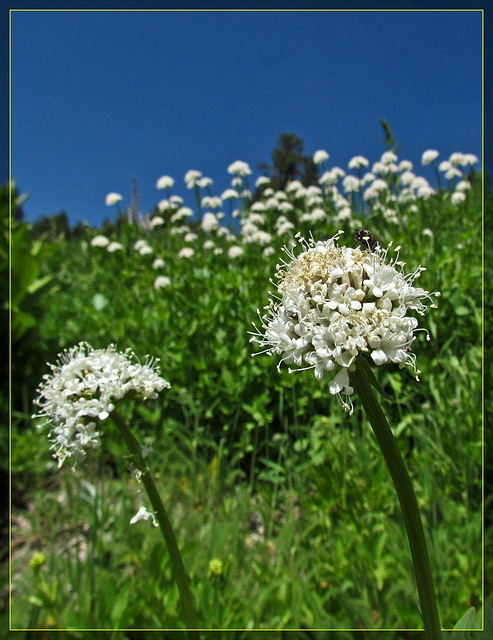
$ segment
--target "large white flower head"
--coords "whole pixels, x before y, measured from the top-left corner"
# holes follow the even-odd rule
[[[425,268],[420,267],[410,274],[403,273],[404,263],[398,260],[398,248],[394,259],[388,260],[389,248],[383,250],[378,245],[374,252],[338,245],[337,241],[343,232],[341,231],[328,241],[317,242],[296,236],[303,250],[297,257],[293,250],[283,248],[290,261],[281,261],[276,274],[278,295],[272,297],[266,314],[260,317],[261,329],[255,328],[251,340],[266,348],[261,353],[282,356],[278,368],[283,363],[294,365],[298,370],[313,369],[316,379],[321,381],[327,371],[334,376],[329,386],[330,392],[340,396],[345,409],[353,410],[349,396],[353,393],[348,374],[361,352],[368,352],[377,365],[393,362],[402,367],[410,364],[417,378],[416,359],[411,350],[418,324],[417,318],[406,315],[412,309],[422,316],[426,308],[425,301],[433,302],[432,294],[412,284]]]
[[[101,441],[97,422],[105,420],[115,408],[117,403],[127,396],[144,400],[156,397],[159,391],[171,387],[169,383],[160,376],[159,368],[156,364],[158,360],[146,358],[144,365],[140,363],[133,352],[129,349],[124,352],[117,352],[115,346],[111,344],[108,348],[94,350],[89,344],[82,342],[60,354],[57,363],[50,366],[52,373],[43,376],[44,380],[38,387],[38,396],[34,402],[40,409],[32,418],[45,418],[46,422],[42,425],[51,424],[52,429],[49,435],[59,468],[66,458],[72,458],[74,464],[84,456],[87,448],[99,448]]]

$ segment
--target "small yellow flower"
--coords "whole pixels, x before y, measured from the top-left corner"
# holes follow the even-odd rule
[[[214,576],[221,576],[223,573],[223,562],[216,558],[212,559],[209,563],[209,568],[208,573],[209,577]]]
[[[35,552],[32,557],[29,564],[31,569],[34,571],[32,572],[38,573],[40,569],[46,562],[46,557],[44,553],[40,552]]]

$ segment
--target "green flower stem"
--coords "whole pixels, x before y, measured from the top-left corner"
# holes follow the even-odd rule
[[[110,415],[120,432],[132,456],[133,461],[142,474],[141,478],[155,513],[171,558],[174,574],[177,584],[186,624],[189,630],[197,629],[191,594],[188,583],[188,579],[177,543],[173,532],[171,524],[153,479],[141,454],[141,447],[118,412],[113,411]],[[199,640],[199,631],[189,631],[189,637],[194,640]]]
[[[372,427],[390,473],[395,487],[403,514],[413,562],[417,585],[426,640],[442,640],[440,624],[429,559],[419,509],[410,478],[394,437],[369,381],[362,367],[357,367],[355,371],[350,374],[351,383],[354,387],[360,399]]]

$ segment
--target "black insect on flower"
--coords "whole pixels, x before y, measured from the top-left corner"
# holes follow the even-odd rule
[[[355,230],[354,237],[355,241],[360,244],[364,249],[368,249],[370,252],[374,252],[377,246],[380,246],[381,248],[385,248],[385,244],[372,232],[364,228],[360,228]]]

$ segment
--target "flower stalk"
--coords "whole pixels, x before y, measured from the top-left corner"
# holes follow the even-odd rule
[[[409,475],[401,455],[395,439],[366,374],[362,367],[356,366],[354,371],[350,371],[350,379],[367,415],[383,455],[395,487],[403,515],[413,562],[426,640],[442,640],[440,624],[430,564],[419,508]]]
[[[192,598],[185,569],[171,524],[154,481],[142,456],[140,445],[120,415],[114,409],[110,415],[126,444],[135,465],[142,474],[141,478],[153,508],[171,558],[173,571],[177,584],[184,616],[189,633],[190,640],[199,640],[199,635],[195,618]]]

